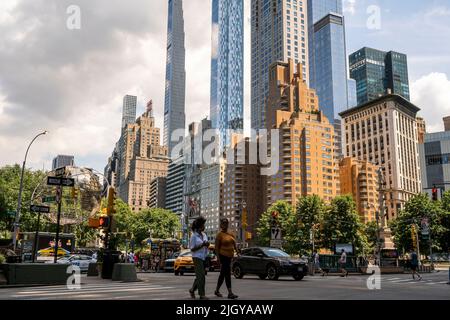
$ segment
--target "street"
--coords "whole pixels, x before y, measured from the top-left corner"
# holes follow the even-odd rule
[[[324,277],[318,276],[308,276],[298,282],[289,277],[281,277],[279,281],[260,280],[257,276],[247,276],[240,280],[233,279],[233,291],[238,295],[240,300],[325,300],[333,299],[342,300],[450,300],[450,285],[447,285],[448,277],[448,272],[442,271],[429,274],[423,274],[423,281],[414,281],[410,274],[394,275],[383,275],[381,279],[381,290],[368,290],[366,283],[369,276],[355,275],[344,278],[333,276]],[[188,291],[194,279],[194,275],[175,276],[170,273],[138,273],[141,282],[129,283],[122,283],[81,275],[81,290],[69,290],[64,286],[0,288],[0,299],[43,300],[54,299],[71,300],[75,299],[104,300],[124,299],[139,300],[190,300]],[[213,294],[219,273],[215,272],[207,274],[207,294],[210,299],[219,300]],[[225,284],[221,291],[226,294]]]

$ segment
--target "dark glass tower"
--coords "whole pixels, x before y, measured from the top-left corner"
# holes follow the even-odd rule
[[[410,101],[409,82],[408,76],[407,55],[392,51],[386,52],[365,47],[350,55],[349,59],[350,63],[350,77],[356,81],[357,87],[357,99],[358,105],[371,101],[390,92],[401,96]]]

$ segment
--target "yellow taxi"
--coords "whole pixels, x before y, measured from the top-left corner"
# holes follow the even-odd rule
[[[55,247],[50,247],[49,248],[43,249],[38,251],[38,255],[44,257],[49,257],[54,256]],[[70,255],[70,252],[60,247],[58,247],[58,256],[65,256]]]
[[[182,275],[186,272],[194,272],[194,265],[192,257],[192,252],[190,251],[185,251],[178,256],[174,263],[174,274],[177,275]]]

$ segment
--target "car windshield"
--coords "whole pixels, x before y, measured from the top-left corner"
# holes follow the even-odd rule
[[[290,256],[286,253],[280,250],[276,249],[272,249],[266,248],[268,249],[263,249],[264,252],[267,256],[272,257],[278,257],[289,258]]]

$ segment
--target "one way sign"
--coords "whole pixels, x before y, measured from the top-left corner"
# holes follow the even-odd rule
[[[281,229],[277,227],[273,227],[275,228],[271,228],[271,240],[282,240]]]

